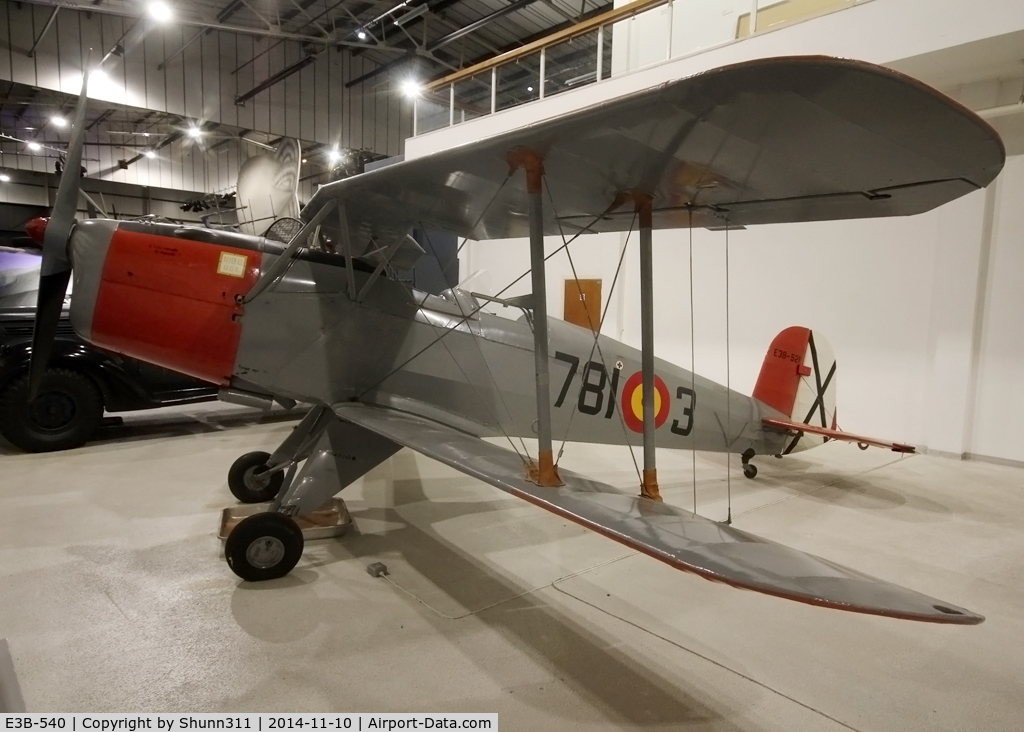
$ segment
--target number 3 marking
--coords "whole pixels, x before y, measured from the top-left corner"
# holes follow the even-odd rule
[[[677,390],[676,399],[682,399],[685,395],[689,395],[689,406],[683,408],[683,414],[686,418],[685,426],[681,426],[678,419],[673,420],[671,427],[671,432],[679,435],[686,436],[690,434],[693,426],[693,419],[696,403],[696,397],[695,392],[688,388],[680,386]]]

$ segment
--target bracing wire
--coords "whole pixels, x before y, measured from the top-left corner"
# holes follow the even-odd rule
[[[597,350],[601,360],[607,371],[609,364],[600,346],[599,338],[600,323],[603,323],[611,303],[611,297],[614,292],[628,246],[629,240],[636,222],[637,215],[635,212],[623,247],[598,327],[596,328],[591,320],[589,310],[585,310],[594,337],[588,361],[592,361],[595,349]],[[582,293],[577,272],[568,246],[579,236],[578,234],[566,243],[564,233],[549,189],[548,191],[549,201],[559,223],[559,229],[577,288]],[[624,418],[618,408],[615,395],[611,395],[613,410],[618,413],[619,419],[638,479],[643,482],[641,474],[625,424]],[[559,460],[562,455],[576,410],[577,402],[571,406],[569,419],[558,454]],[[581,373],[581,381],[585,375]]]
[[[360,391],[354,398],[358,400],[373,390],[443,339],[474,315],[482,310],[484,306],[480,305],[467,315],[454,324],[442,334],[421,348],[381,377]],[[590,223],[576,234],[567,242],[550,254],[545,256],[544,261],[549,260],[571,244],[578,237],[589,230],[598,221],[607,215],[610,209],[594,217]],[[498,292],[494,297],[500,297],[519,282],[530,274],[530,270],[528,269]]]
[[[688,211],[689,225],[689,283],[690,317],[691,361],[691,393],[696,393],[695,384],[695,345],[694,322],[693,265],[693,211],[691,206]],[[694,439],[691,432],[692,477],[693,495],[693,512],[696,516],[697,510],[696,454]]]
[[[489,412],[501,431],[519,457],[523,458],[498,416],[492,405],[482,394],[479,387],[469,376],[446,343],[442,343],[448,353],[467,381],[473,388],[478,398]],[[493,385],[499,400],[510,420],[515,421],[508,407],[501,389],[479,344],[479,336],[473,329],[472,324],[468,322],[468,329],[482,361],[488,377]],[[425,228],[423,228],[423,235],[436,261],[441,265],[440,259]],[[466,313],[457,297],[455,303],[464,319],[468,321]],[[529,452],[524,441],[520,435],[520,442],[527,458],[529,458]],[[437,328],[432,326],[436,334]]]
[[[730,324],[730,279],[729,256],[729,222],[726,218],[725,233],[725,310],[727,371],[726,375],[727,397],[726,462],[727,490],[727,513],[726,524],[732,524],[731,501],[731,439],[730,435],[731,427],[731,403],[732,399],[731,384]]]

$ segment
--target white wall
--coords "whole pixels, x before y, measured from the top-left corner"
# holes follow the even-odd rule
[[[978,353],[976,405],[973,424],[969,425],[970,453],[1012,460],[1024,460],[1024,427],[1021,422],[1024,411],[1024,155],[1009,159],[1005,170],[998,180],[990,252],[986,274],[988,287],[984,295]]]
[[[750,394],[769,344],[776,333],[790,325],[806,325],[829,340],[837,353],[839,422],[843,429],[915,443],[932,451],[1024,461],[1024,432],[1017,423],[1024,412],[1024,196],[1024,157],[1011,158],[997,184],[918,217],[760,226],[729,233],[731,384],[736,389]],[[692,232],[695,371],[725,384],[725,232]],[[683,366],[690,366],[689,231],[677,230],[654,232],[656,336],[658,355]],[[530,267],[526,240],[467,243],[462,252],[462,273],[486,270],[488,283],[474,282],[474,289],[494,294]],[[602,332],[639,347],[638,251],[634,232]],[[607,303],[625,233],[581,236],[570,248],[578,277],[603,279],[603,297]],[[563,313],[563,281],[574,276],[564,252],[548,261],[548,306],[553,317]],[[978,312],[979,277],[991,224],[991,258],[980,279],[982,311]],[[528,277],[507,292],[508,297],[529,292]],[[555,236],[545,241],[549,254],[563,242]]]

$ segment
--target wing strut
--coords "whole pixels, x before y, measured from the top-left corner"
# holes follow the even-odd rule
[[[653,266],[652,239],[652,198],[650,194],[635,193],[634,198],[639,225],[640,241],[641,313],[641,331],[642,351],[641,355],[643,432],[643,476],[640,495],[658,501],[662,501],[657,481],[655,420],[658,411],[655,405],[656,387],[654,381]]]
[[[548,352],[548,323],[547,319],[542,190],[544,173],[543,158],[533,151],[523,148],[516,148],[508,153],[507,160],[510,167],[510,175],[521,168],[525,171],[529,204],[529,223],[532,287],[534,314],[533,322],[536,382],[538,449],[538,464],[528,469],[530,480],[541,486],[563,486],[554,463],[552,442],[550,384]]]
[[[641,400],[643,423],[643,471],[641,489],[642,496],[659,502],[663,500],[660,494],[657,478],[656,457],[656,391],[654,369],[654,326],[653,287],[652,214],[653,198],[651,194],[638,190],[620,191],[613,208],[632,199],[638,220],[640,239],[641,317]]]

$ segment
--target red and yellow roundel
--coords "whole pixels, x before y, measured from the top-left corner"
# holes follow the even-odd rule
[[[635,372],[626,382],[622,392],[621,400],[622,412],[627,426],[632,430],[639,433],[643,431],[642,382],[642,372]],[[661,378],[655,375],[655,428],[661,427],[667,419],[669,412],[669,391]]]

